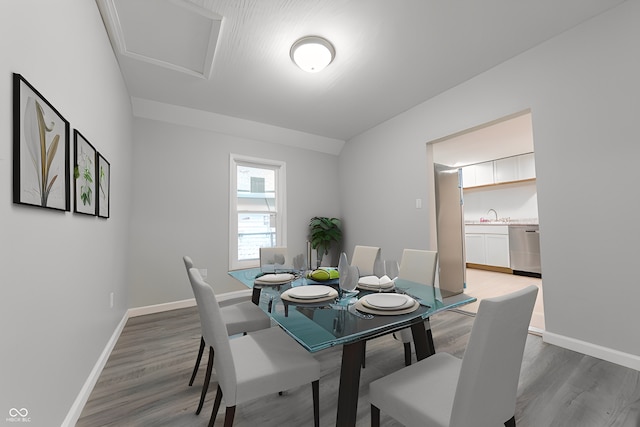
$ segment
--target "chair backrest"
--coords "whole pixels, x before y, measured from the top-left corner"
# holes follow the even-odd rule
[[[192,268],[194,267],[194,264],[192,260],[189,256],[183,256],[183,259],[187,272]]]
[[[376,271],[381,263],[381,249],[378,247],[356,245],[352,256],[351,265],[358,267],[360,276],[370,276],[376,274]]]
[[[237,380],[235,366],[232,355],[227,329],[221,313],[220,308],[213,290],[207,283],[203,281],[198,269],[192,267],[188,272],[190,280],[196,300],[201,322],[202,334],[206,344],[214,348],[215,353],[214,364],[218,380],[218,383],[222,390],[227,406],[235,406],[237,394]]]
[[[462,363],[452,410],[450,427],[460,427],[465,426],[484,427],[501,425],[514,416],[518,383],[529,324],[538,291],[536,286],[531,285],[521,290],[499,297],[483,299],[480,303]]]
[[[399,269],[398,278],[430,286],[434,286],[435,280],[436,268],[438,255],[438,251],[433,251],[410,249],[404,249]]]
[[[283,269],[291,266],[287,265],[288,261],[287,247],[261,247],[259,249],[260,267],[263,272],[273,272],[277,269]]]

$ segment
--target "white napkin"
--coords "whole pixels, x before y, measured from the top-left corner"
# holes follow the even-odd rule
[[[366,287],[385,288],[392,287],[394,284],[393,280],[386,275],[381,277],[373,276],[364,276],[359,279],[358,284],[361,285],[368,286]]]

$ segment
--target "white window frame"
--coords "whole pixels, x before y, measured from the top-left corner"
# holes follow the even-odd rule
[[[229,206],[229,270],[235,270],[249,268],[259,267],[259,259],[254,260],[240,261],[237,256],[238,252],[238,217],[237,194],[237,165],[274,169],[275,173],[276,209],[276,246],[287,246],[286,213],[286,163],[281,161],[246,156],[230,153],[230,189],[229,193],[230,197]]]

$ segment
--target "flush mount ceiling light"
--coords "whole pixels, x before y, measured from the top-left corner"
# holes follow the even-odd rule
[[[306,36],[296,41],[292,46],[290,52],[290,56],[294,63],[304,71],[312,73],[319,72],[332,62],[335,56],[335,50],[333,46],[330,42],[323,38],[315,36]]]

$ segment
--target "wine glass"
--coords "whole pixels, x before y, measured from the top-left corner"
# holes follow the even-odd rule
[[[342,272],[340,273],[339,282],[340,289],[342,290],[342,298],[351,298],[359,292],[356,289],[358,283],[359,275],[359,271],[357,266],[349,266],[343,267],[344,273]]]
[[[306,260],[303,254],[300,254],[293,258],[293,264],[294,270],[299,279],[299,285],[306,285],[306,279],[308,268]]]
[[[393,260],[386,260],[385,263],[385,273],[391,280],[395,280],[398,276],[399,272],[399,265],[397,261]]]

